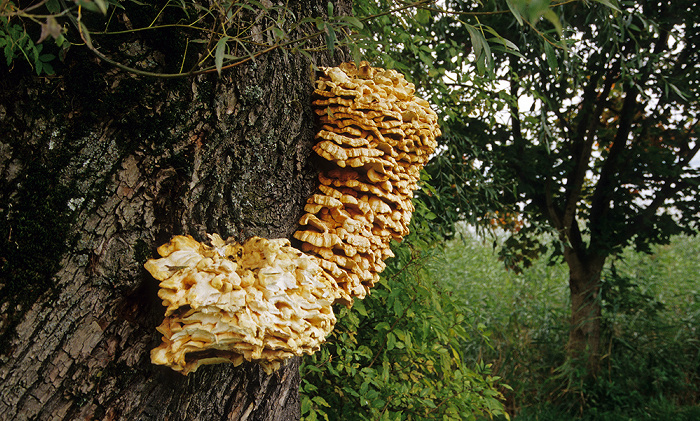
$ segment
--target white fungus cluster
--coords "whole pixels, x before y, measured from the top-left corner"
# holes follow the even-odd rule
[[[157,329],[163,334],[163,343],[152,351],[151,358],[154,363],[166,365],[185,374],[196,370],[200,365],[232,361],[236,366],[245,360],[259,362],[268,373],[277,369],[284,360],[292,356],[314,353],[335,324],[329,285],[324,283],[319,266],[310,257],[291,247],[286,239],[268,240],[254,236],[242,245],[229,241],[224,242],[217,234],[210,236],[212,246],[197,242],[192,237],[176,236],[168,243],[157,249],[162,258],[149,260],[144,267],[160,282],[159,296],[167,308],[165,320]]]

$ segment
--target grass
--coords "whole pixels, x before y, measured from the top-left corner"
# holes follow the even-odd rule
[[[521,274],[506,271],[490,244],[466,234],[463,239],[455,240],[448,244],[441,259],[430,267],[430,276],[454,290],[453,294],[464,303],[466,318],[465,326],[472,334],[463,344],[464,355],[475,363],[482,360],[491,364],[494,375],[501,376],[513,389],[504,391],[508,411],[514,420],[700,420],[700,238],[677,237],[668,245],[656,247],[650,255],[627,251],[610,263],[604,274],[603,317],[605,352],[602,373],[593,381],[586,381],[578,368],[566,362],[564,348],[568,335],[568,269],[562,264],[548,266],[543,259]]]

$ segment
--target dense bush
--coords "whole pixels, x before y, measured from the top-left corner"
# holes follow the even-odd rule
[[[426,222],[434,216],[420,205],[411,232],[400,245],[394,243],[395,258],[391,259],[381,281],[365,300],[356,300],[353,309],[337,308],[338,322],[334,331],[320,352],[306,358],[302,367],[302,418],[307,421],[319,419],[341,420],[423,420],[428,419],[451,420],[474,419],[478,416],[505,414],[500,390],[508,390],[498,377],[492,376],[490,365],[466,356],[464,344],[470,341],[482,342],[482,333],[469,325],[470,310],[448,284],[428,276],[426,269],[442,253]]]

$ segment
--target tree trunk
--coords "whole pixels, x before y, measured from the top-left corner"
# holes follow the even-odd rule
[[[596,257],[588,259],[579,258],[573,251],[567,251],[566,260],[569,267],[569,282],[571,298],[571,318],[569,338],[567,348],[569,358],[580,361],[585,361],[588,376],[597,376],[600,366],[601,316],[600,286],[602,270],[605,262],[605,257]]]
[[[243,240],[256,234],[268,238],[291,237],[304,204],[317,185],[316,170],[311,160],[316,120],[309,104],[313,77],[309,62],[301,56],[276,50],[218,77],[209,75],[173,80],[138,78],[96,60],[85,50],[72,50],[59,77],[38,78],[19,65],[11,70],[0,68],[0,332],[0,414],[2,419],[265,420],[299,419],[298,358],[268,377],[256,364],[205,366],[187,377],[150,362],[149,352],[162,341],[156,329],[165,313],[157,294],[158,284],[142,267],[147,258],[156,257],[155,249],[176,234],[189,234],[202,242],[207,232]],[[130,38],[123,48],[158,60],[160,52],[146,39]],[[294,3],[297,18],[324,13],[326,1]],[[332,65],[326,54],[318,56],[318,64]]]

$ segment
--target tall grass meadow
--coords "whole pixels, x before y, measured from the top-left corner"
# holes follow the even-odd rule
[[[576,364],[565,359],[569,314],[568,270],[564,264],[541,259],[520,274],[505,269],[492,245],[499,237],[480,237],[464,229],[462,236],[447,244],[440,259],[436,259],[429,268],[430,276],[453,291],[454,297],[464,305],[465,328],[474,332],[463,341],[463,355],[473,363],[491,365],[492,374],[511,387],[503,390],[508,412],[517,420],[558,420],[579,419],[602,420],[699,420],[700,414],[700,238],[677,237],[668,245],[655,247],[650,254],[640,254],[629,250],[609,261],[603,276],[603,305],[604,348],[601,373],[595,380],[587,380]]]

